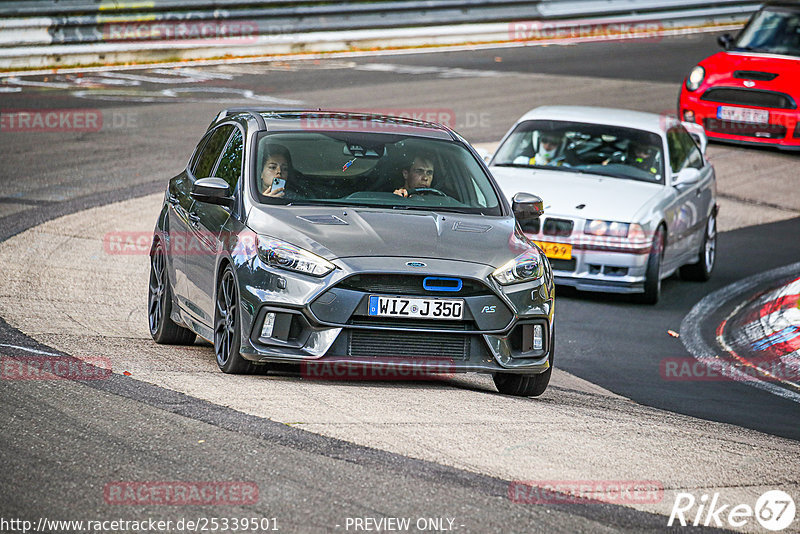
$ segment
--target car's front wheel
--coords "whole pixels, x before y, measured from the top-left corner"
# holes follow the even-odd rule
[[[712,213],[706,221],[704,239],[698,255],[698,259],[697,263],[681,267],[680,272],[681,276],[686,280],[703,282],[709,280],[715,264],[717,231],[716,214]]]
[[[659,299],[661,291],[661,268],[665,245],[664,228],[660,225],[654,235],[648,259],[645,276],[644,288],[644,292],[636,295],[635,300],[640,303],[647,304],[656,304]]]
[[[151,266],[149,282],[148,303],[148,315],[149,329],[152,337],[158,344],[192,344],[196,338],[195,333],[177,324],[171,319],[172,295],[167,272],[166,255],[162,244],[159,240],[151,256]]]
[[[551,339],[549,359],[549,367],[545,372],[534,375],[525,375],[506,373],[493,373],[493,378],[495,385],[500,393],[508,395],[528,397],[537,397],[543,394],[548,387],[553,368],[555,341],[555,329],[553,329],[553,335]]]
[[[220,277],[216,295],[214,331],[214,345],[216,360],[219,367],[223,372],[234,374],[244,373],[250,370],[251,364],[241,356],[240,351],[241,340],[240,336],[239,299],[236,281],[231,267],[227,266]]]

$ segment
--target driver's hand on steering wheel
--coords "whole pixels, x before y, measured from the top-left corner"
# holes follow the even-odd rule
[[[396,196],[397,195],[404,197],[409,197],[408,192],[405,188],[401,188],[396,190],[393,192]]]

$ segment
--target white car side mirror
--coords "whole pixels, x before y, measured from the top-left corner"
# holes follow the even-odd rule
[[[695,168],[685,168],[680,171],[673,178],[672,186],[683,185],[687,185],[696,183],[700,180],[701,174],[699,170]]]
[[[682,122],[682,124],[698,144],[702,152],[705,156],[708,144],[708,140],[704,128],[700,125],[695,123],[689,122]]]
[[[483,148],[479,148],[475,147],[475,150],[482,159],[487,163],[490,161],[492,154],[487,150]]]

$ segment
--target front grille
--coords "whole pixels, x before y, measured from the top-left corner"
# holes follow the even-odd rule
[[[347,323],[354,326],[362,326],[403,329],[418,329],[464,331],[476,329],[474,322],[470,321],[448,321],[442,320],[438,321],[430,320],[402,319],[391,319],[383,317],[375,317],[363,316],[356,319],[352,319]]]
[[[553,270],[561,271],[574,272],[576,268],[576,260],[574,259],[569,260],[557,259],[549,259],[550,264]]]
[[[790,96],[777,92],[757,90],[733,88],[711,88],[704,93],[701,99],[705,101],[743,106],[751,106],[781,109],[796,109],[796,104]]]
[[[772,124],[758,124],[728,121],[711,118],[706,118],[704,121],[704,128],[709,132],[748,137],[774,139],[781,139],[785,137],[787,131],[785,126]]]
[[[444,358],[456,360],[465,360],[469,354],[470,336],[466,334],[421,333],[372,330],[352,330],[350,336],[349,355],[354,357],[395,358]]]
[[[430,291],[423,288],[423,281],[427,276],[417,275],[360,274],[350,277],[340,282],[336,287],[369,293],[382,293],[406,295],[417,295],[463,297],[494,294],[486,286],[476,280],[462,279],[462,288],[458,291]]]
[[[571,235],[573,228],[573,221],[569,220],[552,218],[545,219],[543,230],[544,235],[567,237]]]
[[[541,226],[541,222],[539,218],[531,219],[520,221],[520,226],[524,233],[531,234],[538,234]]]
[[[757,71],[750,71],[738,70],[734,72],[734,77],[738,79],[752,80],[765,81],[771,81],[778,77],[778,73],[773,73]]]

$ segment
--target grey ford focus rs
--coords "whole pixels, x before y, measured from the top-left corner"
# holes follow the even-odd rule
[[[151,335],[157,343],[190,344],[197,335],[213,343],[218,366],[225,373],[241,373],[269,363],[322,364],[368,367],[390,364],[396,368],[491,373],[501,394],[541,396],[549,382],[554,356],[554,288],[551,268],[544,254],[521,232],[519,222],[542,215],[542,199],[520,192],[510,206],[479,156],[461,136],[445,126],[397,117],[341,112],[231,109],[220,113],[198,144],[184,171],[169,181],[152,243],[148,315]]]

